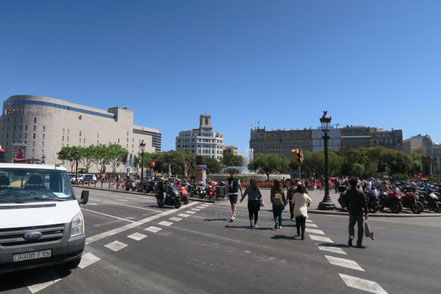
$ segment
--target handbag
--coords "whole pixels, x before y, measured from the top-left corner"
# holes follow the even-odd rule
[[[370,237],[373,241],[374,240],[373,236],[374,234],[370,227],[367,219],[365,219],[364,222],[364,227],[365,235],[366,237]]]
[[[260,199],[260,206],[263,207],[264,205],[264,201],[262,197]]]

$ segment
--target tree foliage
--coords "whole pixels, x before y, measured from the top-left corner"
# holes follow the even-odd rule
[[[289,166],[289,160],[284,156],[277,154],[272,153],[264,154],[260,153],[249,163],[248,167],[251,171],[262,172],[266,174],[268,181],[270,174],[276,172],[282,172],[288,170]]]
[[[243,162],[243,159],[241,155],[227,154],[222,158],[222,164],[227,167],[230,166],[242,166]]]

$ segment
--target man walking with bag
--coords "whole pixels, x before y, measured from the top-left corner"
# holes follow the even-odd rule
[[[357,189],[358,182],[357,178],[352,178],[349,180],[350,188],[346,193],[347,197],[347,204],[349,212],[349,228],[348,226],[349,235],[348,246],[351,247],[355,234],[354,226],[357,222],[358,229],[357,248],[365,248],[362,243],[363,237],[363,212],[366,220],[368,216],[367,211],[367,203],[363,192]]]

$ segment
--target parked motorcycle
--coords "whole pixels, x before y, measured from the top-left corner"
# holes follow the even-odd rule
[[[392,213],[398,213],[402,210],[403,206],[401,199],[402,199],[402,193],[399,188],[395,188],[387,192],[382,192],[379,199],[380,211],[382,211],[383,212],[386,207],[390,209]]]
[[[151,180],[149,181],[147,181],[145,185],[145,189],[146,193],[148,193],[155,192],[157,187],[157,181]]]
[[[161,192],[156,193],[157,203],[159,207],[163,207],[165,205],[169,205],[173,206],[178,209],[181,205],[181,194],[177,186],[173,184],[172,184],[165,186],[166,192],[166,197],[164,202],[163,196]]]
[[[380,209],[379,198],[379,193],[375,186],[372,189],[366,192],[366,194],[365,194],[369,212],[374,213],[375,213]]]
[[[420,214],[424,209],[424,205],[420,200],[419,202],[420,197],[418,192],[417,192],[411,187],[403,187],[403,190],[404,194],[402,200],[403,207],[409,208],[412,212],[416,214]]]
[[[205,198],[206,194],[207,194],[206,191],[205,187],[201,181],[200,183],[196,183],[193,190],[193,197],[197,197],[202,199]]]
[[[126,192],[127,191],[131,191],[129,190],[135,191],[136,189],[136,187],[134,181],[130,178],[128,177],[125,182],[124,184]]]

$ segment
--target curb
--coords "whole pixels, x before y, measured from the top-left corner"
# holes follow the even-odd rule
[[[441,217],[441,213],[431,213],[411,214],[402,214],[382,213],[379,214],[375,213],[369,213],[368,216],[371,217],[399,217],[397,218],[404,217]],[[314,214],[335,215],[339,215],[346,216],[350,215],[346,212],[336,211],[316,210],[314,209],[312,210],[308,210],[308,213]]]
[[[82,186],[76,185],[72,185],[73,187],[81,189],[87,189],[103,191],[115,192],[125,194],[137,195],[145,197],[155,197],[155,195],[153,194],[146,193],[133,191],[115,190],[111,190],[102,188],[94,187]],[[210,200],[197,198],[189,197],[188,199],[192,201],[201,202],[215,203],[215,201],[214,200]]]

